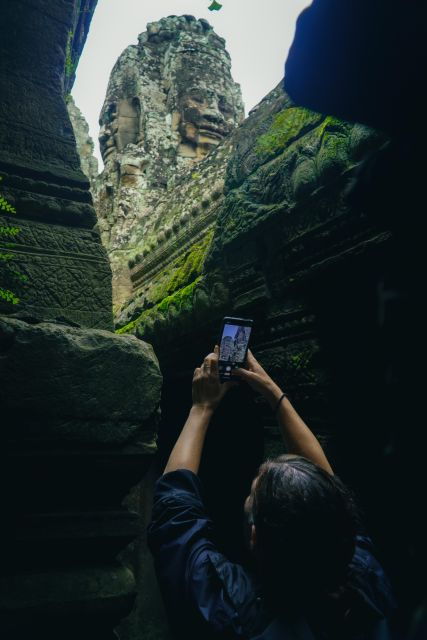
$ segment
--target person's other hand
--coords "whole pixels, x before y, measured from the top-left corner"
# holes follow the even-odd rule
[[[246,382],[256,391],[262,394],[269,402],[273,403],[282,395],[282,391],[252,354],[252,352],[248,349],[246,368],[238,368],[234,369],[232,374],[233,378],[237,378]]]
[[[210,409],[214,411],[229,388],[236,385],[233,382],[221,383],[219,377],[218,370],[219,348],[215,346],[214,352],[207,355],[204,360],[201,366],[195,369],[193,377],[192,388],[193,406],[198,406]]]

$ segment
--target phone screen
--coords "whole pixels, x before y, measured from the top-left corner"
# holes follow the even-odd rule
[[[225,323],[223,328],[220,345],[219,364],[219,372],[221,377],[225,379],[230,378],[232,370],[236,367],[244,363],[245,359],[252,327],[235,324],[229,324]]]

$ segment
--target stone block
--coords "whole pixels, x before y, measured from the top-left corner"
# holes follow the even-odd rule
[[[1,392],[1,405],[7,418],[6,433],[13,438],[39,438],[90,444],[123,444],[137,441],[145,423],[152,417],[159,403],[162,379],[152,347],[132,336],[118,336],[107,331],[82,329],[59,324],[40,322],[33,324],[3,315],[0,319],[0,376],[3,381]],[[154,432],[147,438],[147,433],[141,438],[145,447],[154,448]]]

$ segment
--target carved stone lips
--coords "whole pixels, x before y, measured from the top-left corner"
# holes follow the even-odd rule
[[[201,134],[205,134],[211,137],[215,137],[221,139],[226,135],[226,132],[222,129],[208,125],[204,125],[200,127],[199,126],[199,131]]]

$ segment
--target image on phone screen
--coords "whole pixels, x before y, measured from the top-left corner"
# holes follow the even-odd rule
[[[250,336],[252,327],[232,324],[224,324],[223,330],[221,338],[219,360],[219,371],[222,378],[230,378],[232,370],[237,366],[242,365],[245,359]]]

